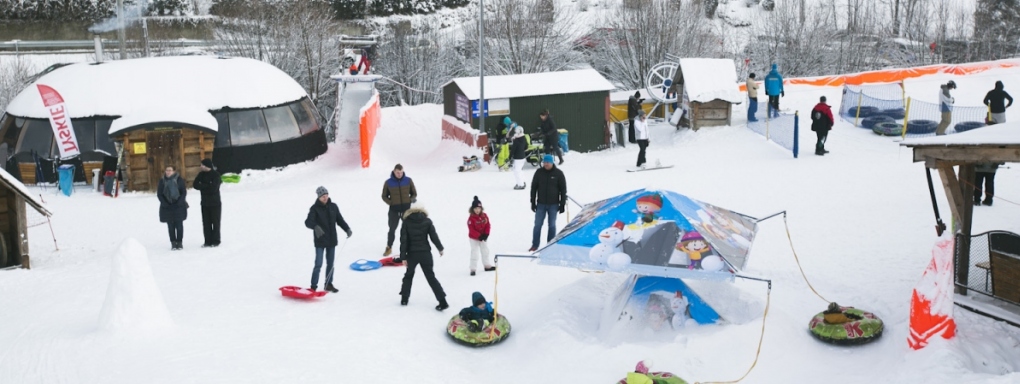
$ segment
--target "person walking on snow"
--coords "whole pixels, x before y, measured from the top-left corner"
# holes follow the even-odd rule
[[[553,155],[547,154],[543,156],[542,167],[536,170],[533,178],[531,190],[531,208],[535,215],[532,244],[529,252],[537,251],[543,222],[548,218],[548,229],[547,242],[552,240],[556,233],[556,215],[565,211],[567,200],[567,187],[564,173],[554,165]]]
[[[940,102],[941,120],[936,129],[936,135],[944,135],[951,122],[952,116],[952,109],[955,99],[950,94],[950,89],[956,89],[956,84],[952,79],[945,84],[940,86],[940,91],[939,96]]]
[[[540,128],[540,130],[544,136],[544,152],[548,154],[553,154],[557,156],[559,160],[559,165],[563,165],[563,154],[562,150],[559,146],[559,134],[549,110],[547,109],[540,113],[540,118],[542,121]]]
[[[826,104],[826,97],[821,95],[820,101],[813,109],[811,115],[812,123],[811,130],[816,132],[817,138],[815,155],[824,155],[830,151],[825,150],[824,145],[827,139],[827,135],[834,125],[834,120],[830,106]]]
[[[183,249],[183,223],[187,218],[187,211],[189,206],[186,200],[186,195],[187,191],[185,179],[179,175],[175,166],[167,166],[163,177],[159,180],[157,188],[157,197],[160,202],[159,215],[160,221],[167,224],[172,250],[179,250]]]
[[[649,143],[648,134],[648,129],[645,111],[641,110],[638,114],[638,119],[634,121],[635,129],[636,141],[639,147],[639,151],[637,161],[637,167],[644,168],[643,165],[646,161],[646,149]]]
[[[1013,99],[1008,93],[1004,91],[1004,84],[1000,81],[996,81],[995,88],[987,93],[983,101],[985,105],[989,106],[991,117],[989,124],[1006,123],[1005,110],[1012,105]],[[1004,103],[1008,100],[1009,104]]]
[[[779,117],[779,100],[780,96],[786,97],[783,84],[783,79],[777,69],[777,64],[773,63],[770,71],[766,76],[764,82],[765,90],[769,100],[768,104],[770,117]]]
[[[475,195],[469,213],[467,224],[469,231],[469,239],[471,252],[470,263],[470,275],[475,277],[477,264],[480,252],[485,271],[492,271],[496,268],[491,265],[487,243],[491,227],[488,216],[484,213],[484,209],[478,197]]]
[[[640,91],[636,91],[634,95],[630,96],[628,100],[628,121],[629,123],[628,140],[631,144],[636,143],[635,132],[635,120],[638,115],[638,111],[642,111],[641,104],[643,100],[640,96]]]
[[[405,213],[401,231],[400,257],[406,261],[407,265],[400,292],[402,306],[406,306],[411,292],[412,283],[416,268],[419,264],[439,304],[434,308],[439,312],[449,307],[445,299],[445,293],[441,285],[435,276],[433,269],[433,258],[429,241],[434,244],[443,257],[443,247],[437,235],[435,228],[424,207],[416,203],[411,206]]]
[[[389,230],[387,240],[387,244],[383,256],[387,256],[391,255],[397,227],[405,211],[409,209],[411,205],[416,199],[417,193],[413,182],[411,178],[405,175],[404,170],[401,164],[397,164],[391,173],[390,177],[384,184],[382,195],[382,200],[389,206],[388,217],[388,222]],[[401,260],[393,260],[397,263]]]
[[[205,241],[203,247],[216,247],[220,245],[220,230],[221,214],[222,210],[220,192],[221,178],[215,167],[210,159],[203,159],[200,167],[201,171],[196,177],[193,183],[193,188],[200,191],[201,195],[201,207],[203,226],[203,230]]]
[[[746,87],[749,101],[747,115],[747,122],[754,122],[758,120],[755,117],[757,110],[758,105],[757,94],[759,87],[755,80],[756,74],[751,72],[746,82]]]
[[[325,187],[321,186],[316,189],[317,199],[310,209],[305,222],[306,227],[313,230],[315,250],[315,259],[310,290],[316,291],[324,254],[326,261],[326,277],[324,290],[335,293],[339,291],[333,285],[335,249],[338,244],[338,234],[335,226],[340,226],[346,234],[347,238],[351,237],[352,231],[343,218],[336,204],[332,202]]]
[[[974,190],[973,197],[974,205],[980,205],[982,204],[990,206],[993,204],[994,189],[994,180],[997,168],[1004,163],[985,162],[975,164]],[[982,192],[984,192],[985,196],[984,201],[981,200]],[[984,183],[984,191],[982,191],[982,182]]]
[[[526,188],[526,183],[523,178],[522,173],[523,167],[526,162],[526,154],[528,145],[528,141],[525,135],[522,127],[514,123],[511,135],[510,153],[513,160],[512,164],[515,180],[515,190],[522,190]]]

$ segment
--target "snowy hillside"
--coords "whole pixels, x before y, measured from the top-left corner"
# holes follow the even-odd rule
[[[223,244],[217,248],[203,249],[198,194],[190,191],[191,216],[185,223],[184,251],[170,252],[165,226],[157,221],[157,200],[151,193],[131,193],[112,200],[81,187],[71,198],[56,195],[53,188],[33,188],[55,213],[52,226],[60,249],[56,251],[46,225],[29,228],[33,269],[0,271],[0,371],[1,383],[95,382],[112,383],[246,382],[609,383],[621,378],[639,359],[653,359],[653,370],[671,371],[690,381],[736,380],[754,360],[766,299],[764,283],[690,281],[708,301],[728,303],[718,309],[731,322],[615,341],[598,338],[600,311],[625,276],[543,266],[521,259],[500,259],[498,286],[492,271],[469,277],[466,219],[472,196],[479,196],[493,223],[490,246],[495,253],[521,253],[529,247],[533,217],[526,192],[512,190],[513,176],[488,166],[474,173],[456,173],[461,157],[479,152],[440,138],[440,105],[385,108],[370,169],[359,168],[355,149],[333,146],[318,160],[277,170],[245,172],[240,183],[223,185]],[[569,153],[563,166],[571,198],[590,202],[643,187],[666,189],[759,218],[785,209],[796,250],[811,282],[828,299],[868,309],[885,320],[886,334],[876,342],[862,347],[836,347],[820,343],[807,334],[808,320],[827,305],[807,288],[795,264],[781,219],[761,222],[745,273],[772,279],[773,287],[760,359],[745,383],[807,383],[838,378],[847,382],[918,383],[1017,383],[1020,377],[1020,331],[957,308],[958,337],[949,341],[934,340],[924,351],[910,351],[906,345],[909,295],[928,261],[936,238],[922,164],[911,162],[910,152],[887,139],[838,121],[827,146],[832,152],[824,158],[805,153],[798,159],[744,127],[742,106],[737,106],[733,126],[677,131],[665,124],[652,124],[649,158],[677,166],[669,170],[629,173],[638,149],[632,147],[586,154]],[[446,249],[444,257],[435,254],[437,273],[452,308],[440,314],[420,273],[407,307],[399,306],[400,267],[357,273],[346,266],[357,259],[379,259],[386,243],[386,208],[379,198],[381,184],[398,161],[406,167]],[[301,225],[319,185],[326,187],[353,229],[353,237],[338,247],[337,292],[310,303],[283,298],[277,289],[285,285],[307,286],[313,261],[312,232]],[[479,291],[491,299],[498,287],[499,311],[513,323],[513,335],[500,345],[473,350],[454,343],[444,334],[445,323]],[[975,208],[975,232],[996,228],[1020,233],[1016,201],[1020,201],[1020,169],[999,170],[996,206]],[[1020,88],[1020,72],[996,70],[969,77],[956,76],[958,103],[976,104],[996,79],[1005,81],[1007,91]],[[789,85],[783,107],[807,111],[822,94],[838,106],[841,89]],[[908,81],[908,94],[926,100],[948,76],[938,75]],[[154,330],[127,326],[130,312],[164,325]],[[814,138],[804,133],[800,148],[811,148]],[[1007,111],[1009,121],[1020,121],[1020,108]],[[939,194],[944,217],[949,209]]]

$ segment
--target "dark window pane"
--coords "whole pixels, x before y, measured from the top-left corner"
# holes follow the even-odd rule
[[[12,149],[16,144],[21,131],[21,124],[16,124],[16,122],[23,123],[23,119],[16,118],[8,114],[0,121],[0,138],[1,136],[0,142],[8,144]]]
[[[213,114],[215,119],[217,120],[217,130],[215,142],[215,147],[230,147],[230,128],[228,122],[228,112],[218,112]]]
[[[95,122],[96,126],[95,131],[96,149],[106,152],[109,156],[116,156],[115,138],[109,136],[109,130],[113,120],[111,119],[100,119]]]
[[[230,133],[232,146],[240,146],[270,142],[269,134],[265,119],[261,110],[255,109],[256,110],[235,111],[229,113]]]
[[[73,128],[80,152],[83,153],[94,151],[96,147],[95,132],[95,119],[72,119],[71,122]]]
[[[304,135],[319,129],[318,124],[314,116],[314,111],[313,113],[311,103],[308,99],[304,99],[299,102],[292,103],[290,106],[292,112],[299,125],[301,135]]]
[[[40,156],[49,157],[51,152],[55,147],[53,144],[53,133],[49,121],[40,119],[29,119],[23,130],[24,134],[18,152],[27,152],[36,151]]]
[[[291,109],[287,106],[278,106],[280,107],[268,108],[263,111],[269,128],[272,141],[277,142],[297,137],[301,135],[296,121],[292,114]]]

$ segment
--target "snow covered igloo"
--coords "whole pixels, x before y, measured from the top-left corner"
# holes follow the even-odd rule
[[[50,159],[58,159],[60,154],[50,122],[50,110],[44,104],[40,85],[52,88],[62,98],[66,116],[70,118],[85,172],[82,176],[91,179],[93,169],[116,167],[116,142],[123,143],[124,159],[121,165],[125,170],[128,190],[153,190],[165,166],[175,165],[190,183],[198,173],[201,159],[211,158],[221,172],[238,172],[244,169],[263,169],[287,165],[314,159],[327,150],[326,136],[319,124],[313,104],[302,87],[286,73],[267,63],[245,58],[220,58],[212,56],[182,56],[133,59],[98,63],[80,63],[51,67],[11,101],[0,123],[0,154],[7,160],[6,169],[25,183],[37,183],[37,174],[48,182],[53,173]]]

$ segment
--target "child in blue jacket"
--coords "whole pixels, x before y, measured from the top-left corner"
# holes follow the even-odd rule
[[[472,301],[473,305],[462,309],[459,314],[462,320],[466,322],[470,331],[475,332],[479,332],[484,328],[486,320],[491,324],[495,319],[494,310],[491,303],[486,301],[483,295],[479,292],[472,293]]]

